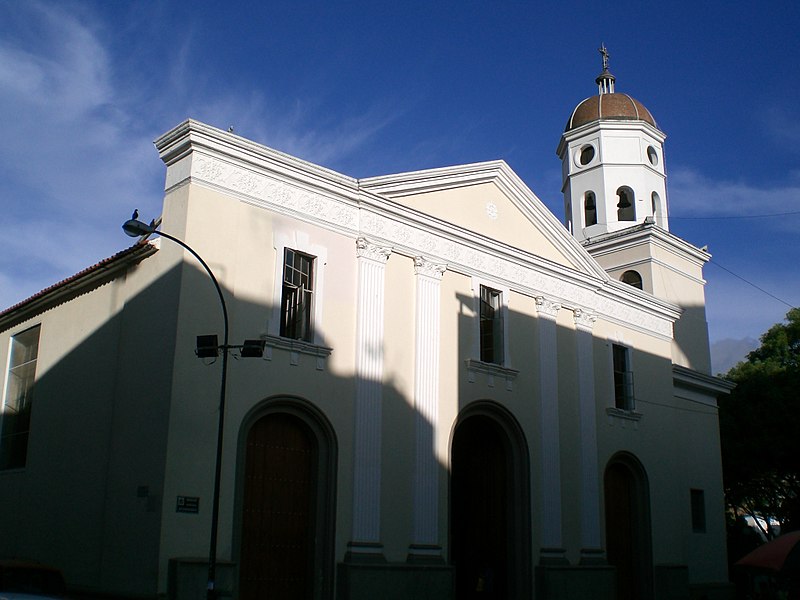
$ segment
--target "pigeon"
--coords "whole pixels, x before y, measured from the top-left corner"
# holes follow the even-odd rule
[[[138,209],[135,209],[132,214],[131,219],[134,220],[138,219],[139,213]]]

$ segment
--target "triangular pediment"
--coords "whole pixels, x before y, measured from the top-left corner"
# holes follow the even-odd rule
[[[390,175],[360,180],[361,188],[388,198],[395,202],[460,228],[518,249],[564,267],[605,279],[606,274],[575,240],[553,214],[503,161],[481,163]]]

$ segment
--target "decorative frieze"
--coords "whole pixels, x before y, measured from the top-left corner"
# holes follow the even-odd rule
[[[247,167],[245,163],[233,164],[194,150],[191,171],[192,180],[221,188],[240,197],[243,201],[307,219],[323,227],[331,227],[374,238],[411,255],[422,252],[456,271],[492,273],[494,277],[508,281],[519,293],[563,299],[588,307],[598,315],[667,338],[672,338],[672,320],[668,315],[658,316],[659,308],[649,309],[626,302],[615,290],[604,291],[605,283],[535,257],[502,255],[487,245],[478,245],[454,235],[442,235],[442,231],[431,227],[425,227],[398,214],[379,214],[366,205],[357,206],[352,201],[310,190]],[[590,278],[594,282],[586,286]]]

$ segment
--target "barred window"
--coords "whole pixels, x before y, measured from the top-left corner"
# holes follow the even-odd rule
[[[313,282],[313,270],[315,257],[305,254],[289,248],[285,248],[281,305],[281,323],[280,336],[312,342],[313,336],[312,326]]]

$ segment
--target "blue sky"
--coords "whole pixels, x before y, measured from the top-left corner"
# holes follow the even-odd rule
[[[600,43],[607,45],[618,91],[628,93],[647,105],[665,134],[671,231],[698,246],[707,245],[714,259],[706,268],[708,316],[711,340],[756,338],[800,301],[800,213],[800,8],[796,2],[539,3],[530,1],[395,2],[93,2],[0,0],[0,197],[5,243],[0,259],[0,306],[7,307],[130,244],[119,227],[135,206],[146,219],[160,214],[164,170],[151,141],[189,116],[303,158],[357,177],[503,158],[561,219],[560,161],[554,153],[568,115],[578,102],[596,92]],[[750,286],[724,269],[750,281],[778,299]]]

